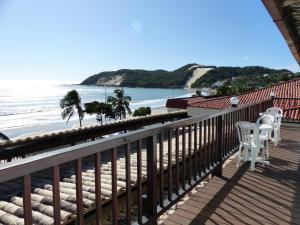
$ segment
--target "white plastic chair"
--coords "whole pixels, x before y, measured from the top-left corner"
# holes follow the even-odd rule
[[[251,161],[251,164],[250,169],[253,171],[255,168],[255,163],[258,162],[262,162],[264,165],[266,161],[265,161],[264,157],[262,160],[258,159],[258,154],[260,150],[264,148],[263,141],[262,143],[259,139],[259,133],[260,131],[256,124],[245,121],[240,121],[235,124],[238,132],[239,143],[240,142],[237,159],[237,166],[239,166],[241,160],[242,161]]]
[[[269,145],[268,141],[272,139],[271,135],[272,133],[273,128],[274,118],[272,115],[268,114],[264,114],[258,118],[256,122],[256,126],[260,127],[259,140],[263,142],[266,142],[266,148],[263,149],[266,149],[266,153],[268,159],[269,157]],[[265,124],[265,128],[264,126]]]
[[[273,125],[274,129],[274,144],[276,147],[281,139],[280,132],[281,122],[283,115],[283,110],[281,108],[277,107],[271,107],[266,110],[266,114],[272,115],[274,117],[274,121]]]

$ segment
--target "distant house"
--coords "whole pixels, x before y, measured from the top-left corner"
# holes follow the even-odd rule
[[[186,97],[184,98],[177,98],[169,99],[167,100],[166,105],[168,112],[173,112],[175,111],[187,109],[188,105],[193,103],[198,102],[204,101],[207,99],[203,97]]]
[[[259,101],[266,100],[271,98],[271,92],[275,93],[274,105],[283,108],[284,112],[284,117],[287,119],[296,120],[300,120],[300,79],[296,79],[277,84],[264,88],[247,92],[236,96],[239,101],[239,105],[250,104]],[[187,107],[189,116],[201,115],[205,115],[220,111],[227,108],[231,108],[230,101],[231,96],[226,96],[224,97],[219,97],[197,101],[190,102]]]

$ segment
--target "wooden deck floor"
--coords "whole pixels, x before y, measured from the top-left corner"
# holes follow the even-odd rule
[[[214,177],[202,188],[196,193],[191,195],[189,200],[175,210],[175,212],[169,216],[167,220],[163,222],[164,225],[181,224],[259,224],[277,224],[281,225],[286,224],[300,224],[300,128],[282,128],[282,140],[278,147],[274,147],[271,143],[270,148],[271,151],[270,158],[271,165],[266,167],[257,164],[255,172],[249,171],[249,164],[245,163],[238,170],[236,167],[235,159],[224,168],[223,178]]]

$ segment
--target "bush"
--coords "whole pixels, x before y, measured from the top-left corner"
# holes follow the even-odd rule
[[[151,115],[151,108],[149,107],[141,107],[137,109],[136,109],[133,114],[134,117],[142,116]]]

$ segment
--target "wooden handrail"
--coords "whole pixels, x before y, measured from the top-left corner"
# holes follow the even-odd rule
[[[102,136],[118,132],[132,130],[148,125],[170,121],[177,119],[181,119],[187,117],[186,109],[181,111],[148,116],[134,118],[101,125],[97,125],[89,127],[67,130],[63,132],[58,132],[50,134],[20,139],[13,141],[0,142],[0,160],[4,160],[11,159],[17,157],[23,158],[27,154],[31,154],[48,149],[55,148],[68,145],[73,145],[77,143],[84,142],[88,140],[93,140]]]

